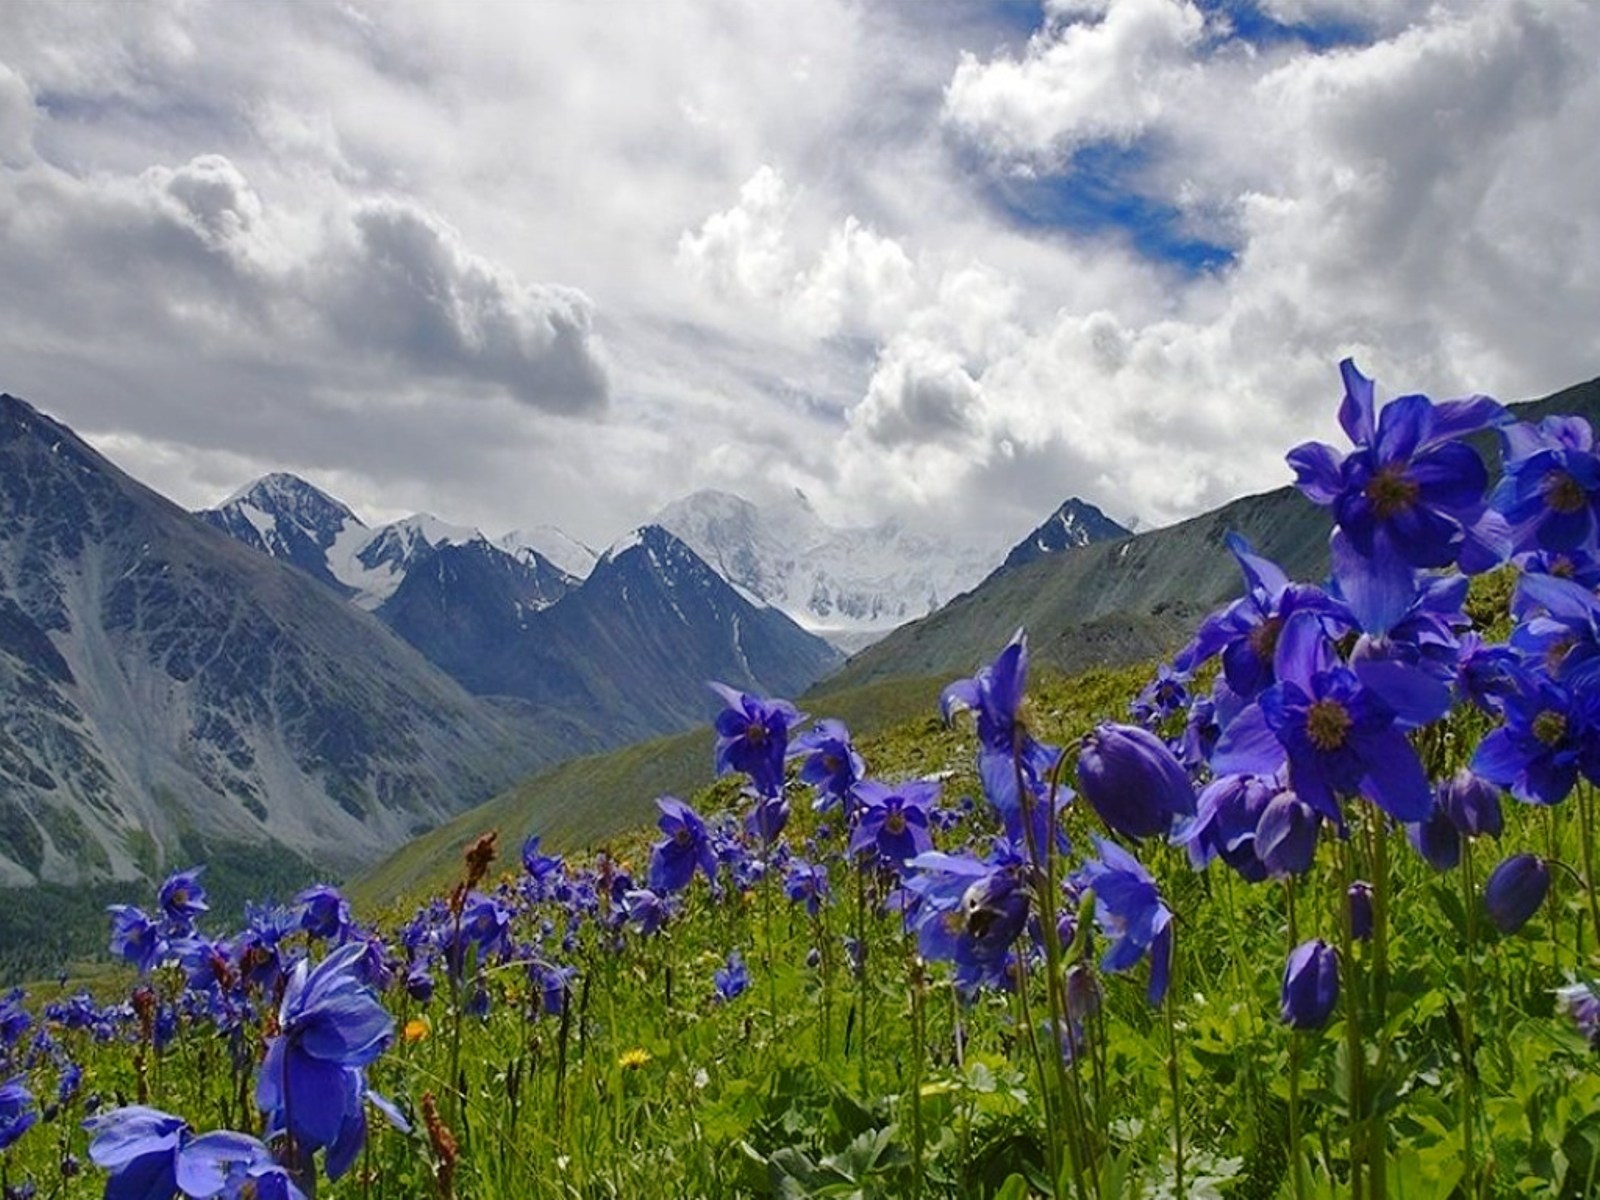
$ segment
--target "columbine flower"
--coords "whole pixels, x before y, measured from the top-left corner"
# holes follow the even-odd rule
[[[688,887],[698,866],[712,886],[716,886],[717,860],[710,836],[702,819],[690,806],[671,796],[662,796],[655,801],[662,814],[657,826],[667,837],[653,846],[648,873],[649,888],[660,894],[674,893]]]
[[[1250,775],[1225,775],[1213,780],[1200,793],[1195,817],[1180,824],[1173,837],[1175,843],[1186,847],[1192,867],[1196,870],[1205,869],[1213,858],[1219,857],[1248,881],[1259,882],[1267,877],[1267,869],[1258,856],[1256,848],[1257,829],[1265,807],[1281,787],[1270,780]]]
[[[929,829],[929,810],[938,800],[939,784],[929,781],[910,781],[891,786],[869,779],[857,785],[856,795],[860,804],[856,829],[850,843],[850,854],[857,855],[871,851],[882,865],[896,869],[910,859],[933,848]]]
[[[1548,417],[1536,428],[1522,423],[1502,430],[1505,453],[1505,472],[1491,499],[1494,506],[1515,529],[1519,545],[1550,551],[1570,550],[1594,542],[1600,518],[1600,455],[1596,454],[1592,429],[1582,417]]]
[[[1522,853],[1507,858],[1494,869],[1485,885],[1484,903],[1491,920],[1505,934],[1515,933],[1530,919],[1542,904],[1548,891],[1550,880],[1548,865],[1534,854]]]
[[[1462,841],[1459,829],[1443,806],[1436,803],[1423,821],[1406,824],[1407,838],[1420,855],[1436,870],[1445,871],[1455,868],[1460,862]]]
[[[729,1002],[747,990],[750,984],[750,975],[740,952],[736,949],[729,953],[725,966],[714,971],[715,998],[720,1002]]]
[[[549,875],[561,871],[564,861],[558,856],[551,856],[543,854],[540,849],[541,839],[539,835],[535,834],[529,836],[524,843],[521,852],[521,860],[525,869],[531,878],[542,883]]]
[[[366,1135],[363,1102],[367,1094],[362,1070],[386,1049],[392,1038],[394,1021],[352,971],[366,948],[358,942],[337,949],[314,968],[302,959],[291,973],[278,1014],[279,1035],[270,1041],[257,1080],[256,1101],[274,1131],[285,1128],[305,1154],[327,1146],[326,1172],[335,1179],[348,1168]]]
[[[319,884],[305,889],[296,898],[296,903],[300,906],[301,926],[311,938],[341,940],[353,924],[349,903],[335,887]]]
[[[1152,1005],[1160,1004],[1166,993],[1170,970],[1172,948],[1171,911],[1164,903],[1153,880],[1138,861],[1116,844],[1096,837],[1101,860],[1088,860],[1078,878],[1078,886],[1094,889],[1097,922],[1112,943],[1101,961],[1102,969],[1114,973],[1127,970],[1148,952],[1151,964],[1148,998]]]
[[[1292,1028],[1306,1030],[1321,1028],[1328,1020],[1337,1001],[1339,992],[1338,959],[1336,951],[1321,939],[1313,939],[1293,949],[1286,966],[1281,995],[1281,1013],[1283,1021]]]
[[[710,685],[727,705],[717,716],[714,723],[717,738],[714,761],[717,775],[738,771],[748,776],[759,794],[774,797],[782,790],[789,730],[805,718],[790,702],[779,699],[764,699],[715,682]]]
[[[111,953],[134,965],[140,974],[148,973],[167,952],[167,944],[157,925],[138,907],[130,905],[110,905],[107,909],[112,918],[112,929],[109,947]]]
[[[1027,648],[1025,631],[1019,629],[991,666],[981,668],[974,677],[950,683],[941,694],[941,709],[947,723],[961,710],[975,712],[978,741],[978,772],[986,797],[1000,815],[1009,838],[1018,845],[1047,836],[1042,829],[1025,830],[1022,819],[1022,788],[1032,798],[1037,825],[1049,825],[1049,788],[1046,784],[1061,757],[1059,749],[1033,740],[1020,716],[1027,676]],[[1056,796],[1058,804],[1065,796]]]
[[[1028,894],[1018,879],[1019,858],[986,863],[969,854],[949,854],[933,851],[918,855],[909,865],[915,873],[906,879],[905,888],[917,900],[908,920],[917,931],[919,955],[931,961],[952,961],[956,966],[956,986],[968,994],[980,986],[1010,987],[1012,981],[1008,969],[1011,947],[1026,926],[1030,905]]]
[[[39,1119],[33,1099],[22,1078],[18,1077],[0,1085],[0,1151],[4,1151],[16,1142]]]
[[[1462,836],[1472,838],[1483,836],[1498,838],[1504,828],[1499,788],[1464,767],[1439,787],[1437,793],[1439,806]]]
[[[305,1200],[305,1196],[286,1170],[276,1162],[265,1145],[250,1135],[229,1131],[217,1131],[198,1136],[184,1145],[177,1155],[176,1182],[183,1194],[196,1200]]]
[[[821,812],[843,801],[848,815],[852,788],[866,775],[865,762],[854,748],[847,728],[842,721],[826,719],[818,722],[814,729],[796,738],[790,752],[792,756],[803,756],[799,772],[799,779],[817,790],[816,809]]]
[[[1104,722],[1084,737],[1077,767],[1079,789],[1111,830],[1135,839],[1167,833],[1175,817],[1195,814],[1195,792],[1184,769],[1162,740],[1144,728]]]
[[[623,894],[622,908],[627,920],[636,925],[643,936],[650,936],[658,932],[665,924],[670,914],[667,903],[653,891],[646,889],[630,889]]]
[[[195,917],[209,910],[204,889],[197,879],[205,868],[196,867],[174,873],[165,880],[158,891],[158,902],[165,916],[176,928],[186,931],[191,928]]]
[[[1370,941],[1374,927],[1373,890],[1372,885],[1366,881],[1358,880],[1352,883],[1347,890],[1347,898],[1351,935],[1355,940]]]
[[[1458,439],[1506,419],[1504,407],[1482,395],[1438,404],[1421,395],[1399,396],[1375,415],[1373,383],[1348,358],[1339,365],[1346,389],[1338,420],[1355,447],[1348,456],[1323,443],[1306,443],[1289,452],[1288,461],[1297,473],[1297,488],[1315,503],[1332,508],[1336,522],[1365,557],[1376,558],[1391,552],[1401,562],[1420,569],[1454,564],[1485,517],[1488,474],[1476,451]],[[1492,556],[1469,557],[1466,565],[1486,569]]]
[[[1579,1031],[1592,1046],[1600,1046],[1600,997],[1594,983],[1579,982],[1556,989],[1557,1006],[1564,1013],[1573,1019]]]
[[[791,901],[804,904],[808,915],[815,917],[819,915],[822,904],[829,896],[828,874],[825,866],[794,858],[785,870],[784,883],[785,894]]]
[[[96,1165],[111,1172],[105,1191],[105,1200],[171,1200],[178,1189],[176,1177],[178,1151],[188,1138],[188,1125],[180,1118],[145,1106],[128,1106],[100,1114],[85,1122],[85,1127],[90,1133],[89,1156]]]
[[[1302,875],[1308,871],[1314,860],[1321,820],[1317,812],[1290,791],[1280,791],[1263,807],[1253,842],[1255,856],[1270,875],[1279,879]]]
[[[1530,803],[1555,804],[1569,795],[1581,772],[1600,786],[1600,691],[1577,694],[1546,678],[1539,678],[1503,699],[1504,726],[1491,732],[1479,745],[1470,764],[1475,774],[1512,792],[1519,799]]]

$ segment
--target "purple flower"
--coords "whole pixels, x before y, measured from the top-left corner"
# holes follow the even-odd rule
[[[1292,1028],[1305,1030],[1320,1029],[1329,1019],[1339,995],[1339,966],[1337,952],[1321,939],[1315,939],[1301,944],[1292,951],[1287,963],[1282,986],[1281,1013],[1283,1021]]]
[[[1195,814],[1195,794],[1187,774],[1168,747],[1148,729],[1104,722],[1084,737],[1077,767],[1079,789],[1111,830],[1135,839],[1167,833],[1175,817]]]
[[[1406,824],[1407,838],[1424,860],[1437,870],[1445,871],[1455,868],[1460,862],[1462,847],[1460,830],[1442,804],[1435,803],[1424,820]]]
[[[1268,803],[1281,787],[1270,779],[1249,775],[1225,775],[1211,781],[1199,794],[1195,818],[1181,823],[1173,839],[1176,844],[1186,846],[1193,869],[1203,870],[1213,858],[1219,857],[1248,881],[1259,882],[1267,877],[1267,869],[1258,856],[1256,846],[1258,824]]]
[[[176,1184],[185,1196],[200,1200],[305,1200],[305,1196],[286,1170],[276,1162],[265,1145],[250,1135],[228,1131],[216,1131],[196,1137],[183,1146],[177,1155]]]
[[[904,885],[916,901],[909,918],[917,933],[919,953],[929,961],[949,961],[955,963],[957,988],[969,994],[980,986],[1009,987],[1012,981],[1008,969],[1011,947],[1025,927],[1030,909],[1029,895],[1018,879],[1019,858],[986,863],[969,854],[952,855],[934,851],[919,855],[908,864],[914,869]]]
[[[1600,1046],[1600,994],[1596,994],[1596,984],[1578,982],[1556,989],[1557,1008],[1572,1018],[1579,1031],[1592,1046]]]
[[[789,863],[784,875],[784,888],[786,896],[795,903],[802,903],[811,917],[818,916],[822,905],[829,896],[828,874],[825,866],[796,858]]]
[[[1538,678],[1503,699],[1504,726],[1491,732],[1478,746],[1470,765],[1473,772],[1490,782],[1505,788],[1522,801],[1547,805],[1558,803],[1569,794],[1581,773],[1600,786],[1600,690],[1577,693],[1545,678]]]
[[[111,953],[134,965],[140,974],[148,973],[167,953],[167,943],[156,924],[138,907],[130,905],[110,905],[107,909],[112,918],[112,928],[109,948]]]
[[[704,822],[690,806],[672,796],[662,796],[655,801],[662,814],[657,826],[666,837],[653,845],[648,874],[649,888],[660,894],[674,893],[687,888],[698,866],[712,886],[716,886],[717,858]]]
[[[349,903],[337,889],[330,885],[320,884],[305,889],[295,898],[301,913],[301,926],[310,937],[317,939],[342,940],[353,925]]]
[[[714,971],[715,998],[722,1003],[729,1002],[745,992],[750,984],[750,977],[740,951],[736,949],[729,953],[725,966]]]
[[[176,1180],[177,1156],[188,1135],[188,1126],[181,1118],[143,1106],[128,1106],[100,1114],[84,1122],[91,1136],[88,1155],[96,1165],[111,1172],[105,1191],[105,1200],[172,1200],[178,1189]]]
[[[871,852],[877,863],[898,870],[907,860],[932,849],[929,812],[938,799],[939,784],[929,781],[909,781],[892,786],[868,779],[857,786],[856,795],[859,804],[857,824],[848,849],[853,856]]]
[[[174,873],[165,880],[158,891],[158,901],[164,915],[176,928],[185,931],[192,927],[193,919],[200,914],[209,911],[205,891],[197,879],[205,868],[195,867],[187,870]]]
[[[1303,875],[1309,870],[1314,860],[1321,821],[1319,814],[1290,791],[1281,791],[1268,802],[1262,811],[1255,834],[1254,853],[1269,874],[1277,879]]]
[[[667,902],[653,891],[646,889],[631,889],[624,893],[622,904],[627,919],[638,927],[642,936],[650,936],[658,932],[665,924],[670,914]]]
[[[366,1135],[363,1102],[367,1094],[362,1070],[384,1051],[392,1040],[393,1020],[354,972],[355,963],[366,951],[361,943],[352,943],[337,949],[313,969],[305,960],[298,962],[290,976],[278,1014],[279,1035],[271,1039],[257,1079],[256,1101],[274,1131],[285,1129],[306,1154],[327,1146],[325,1169],[335,1179],[348,1168]]]
[[[1594,543],[1600,518],[1600,457],[1596,454],[1592,429],[1582,417],[1548,417],[1536,428],[1522,423],[1501,431],[1505,454],[1505,472],[1492,497],[1492,503],[1514,529],[1518,546],[1563,552]]]
[[[1500,788],[1464,768],[1439,787],[1437,794],[1439,806],[1462,836],[1472,838],[1483,836],[1498,838],[1503,830],[1503,817],[1500,800]]]
[[[1347,890],[1347,900],[1352,937],[1359,941],[1370,941],[1374,927],[1373,890],[1371,884],[1365,881],[1357,880],[1351,884]]]
[[[550,856],[543,854],[540,850],[541,837],[535,833],[526,839],[521,850],[521,860],[526,871],[534,880],[542,882],[550,875],[560,871],[563,866],[563,860],[558,856]]]
[[[33,1098],[26,1086],[23,1078],[19,1077],[0,1084],[0,1151],[4,1151],[16,1142],[38,1119]]]
[[[716,717],[714,726],[717,736],[714,759],[718,776],[734,771],[747,775],[759,794],[770,797],[778,795],[783,787],[789,730],[805,718],[790,702],[779,699],[764,699],[715,682],[709,686],[721,696],[726,706]]]
[[[1095,838],[1101,859],[1087,861],[1077,878],[1079,887],[1094,889],[1097,922],[1112,943],[1100,963],[1104,970],[1114,973],[1127,970],[1148,953],[1151,964],[1148,998],[1151,1005],[1159,1005],[1166,993],[1170,970],[1172,948],[1171,911],[1164,903],[1153,880],[1138,861],[1115,843]]]
[[[864,761],[854,748],[847,728],[842,721],[824,718],[811,730],[796,738],[790,751],[791,756],[802,756],[799,779],[817,790],[816,809],[823,811],[842,801],[848,806],[852,788],[866,773]]]
[[[1346,391],[1339,415],[1340,424],[1356,448],[1346,456],[1324,443],[1305,443],[1288,454],[1300,491],[1315,503],[1332,508],[1336,522],[1364,557],[1379,558],[1391,552],[1403,563],[1420,568],[1442,567],[1458,561],[1486,511],[1487,472],[1476,451],[1457,439],[1505,420],[1505,409],[1482,395],[1436,405],[1423,395],[1397,397],[1375,415],[1373,384],[1347,358],[1340,365]]]
[[[1495,868],[1485,885],[1484,899],[1485,907],[1492,921],[1505,934],[1515,933],[1529,920],[1542,904],[1548,891],[1550,880],[1548,865],[1534,854],[1522,853],[1508,857]]]

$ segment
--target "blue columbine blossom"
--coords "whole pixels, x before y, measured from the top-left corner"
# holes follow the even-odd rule
[[[1253,842],[1254,853],[1268,875],[1281,879],[1303,875],[1312,866],[1321,825],[1320,815],[1291,791],[1280,791],[1265,805],[1261,813]]]
[[[1485,910],[1501,933],[1510,934],[1516,932],[1538,911],[1548,893],[1550,881],[1549,867],[1544,860],[1530,853],[1520,853],[1509,857],[1497,865],[1485,884],[1484,897]]]
[[[1476,451],[1458,439],[1507,420],[1505,408],[1487,397],[1478,396],[1436,404],[1421,394],[1398,397],[1375,414],[1373,383],[1348,358],[1339,365],[1346,389],[1338,420],[1355,448],[1346,456],[1324,443],[1305,443],[1288,454],[1300,491],[1315,503],[1331,508],[1336,522],[1363,556],[1376,562],[1423,568],[1443,567],[1458,562],[1468,571],[1488,570],[1510,547],[1499,544],[1494,521],[1486,521],[1488,472]]]
[[[723,699],[725,706],[713,722],[717,737],[714,754],[715,769],[718,776],[734,771],[746,774],[759,794],[770,797],[780,794],[784,781],[784,765],[788,752],[789,731],[804,719],[803,715],[787,700],[763,698],[714,682],[710,686]]]
[[[20,1139],[23,1134],[36,1123],[38,1116],[33,1097],[22,1078],[18,1077],[0,1084],[0,1151],[4,1151]]]
[[[551,876],[562,871],[564,864],[561,857],[544,854],[541,850],[541,837],[537,833],[526,838],[521,850],[521,860],[525,870],[530,877],[541,884]]]
[[[1593,1046],[1600,1046],[1600,992],[1595,981],[1574,983],[1555,990],[1557,1008],[1573,1020],[1580,1034]]]
[[[175,931],[186,932],[192,928],[194,919],[200,914],[209,911],[204,888],[198,881],[204,867],[194,867],[171,875],[163,882],[158,891],[158,903],[164,915]]]
[[[106,1112],[85,1121],[85,1127],[90,1133],[89,1156],[96,1165],[111,1172],[105,1188],[105,1200],[172,1200],[178,1189],[176,1178],[178,1152],[189,1136],[187,1123],[178,1117],[144,1106],[129,1106]]]
[[[1520,423],[1501,430],[1506,470],[1490,501],[1513,528],[1518,548],[1558,552],[1593,547],[1600,524],[1600,456],[1596,452],[1593,431],[1583,417],[1547,417],[1536,427]]]
[[[852,856],[870,852],[877,863],[898,870],[907,860],[932,849],[929,812],[939,796],[939,784],[931,781],[909,781],[891,786],[868,779],[857,786],[856,793],[860,805],[855,831],[848,846]]]
[[[1025,632],[1020,629],[991,665],[980,669],[975,676],[948,684],[941,696],[941,709],[947,723],[961,710],[975,712],[978,743],[978,771],[984,794],[1001,818],[1008,837],[1017,844],[1033,843],[1043,846],[1053,816],[1050,803],[1063,804],[1072,793],[1051,781],[1061,757],[1060,749],[1034,740],[1020,714],[1025,694],[1028,658]],[[1035,829],[1026,831],[1022,822],[1024,791],[1036,816]]]
[[[1174,843],[1185,847],[1194,870],[1204,870],[1213,859],[1219,857],[1249,882],[1259,882],[1267,878],[1267,869],[1258,856],[1255,845],[1258,825],[1266,807],[1282,785],[1272,778],[1243,774],[1219,776],[1205,786],[1198,797],[1195,817],[1179,823],[1173,835]]]
[[[1019,879],[1024,860],[1013,852],[997,854],[990,862],[968,853],[952,854],[932,850],[913,859],[905,887],[917,900],[908,918],[917,935],[919,955],[931,961],[949,961],[955,965],[955,986],[967,996],[980,987],[1011,988],[1013,981],[1010,968],[1012,946],[1025,928],[1030,908],[1028,892]]]
[[[710,835],[702,819],[687,803],[670,796],[662,796],[655,801],[662,814],[657,826],[666,837],[653,846],[648,872],[650,890],[663,894],[675,893],[688,887],[697,868],[701,870],[711,885],[716,887],[717,859]]]
[[[1075,880],[1079,888],[1094,889],[1097,922],[1112,943],[1100,963],[1104,970],[1114,973],[1128,969],[1148,953],[1151,966],[1147,997],[1152,1005],[1159,1005],[1165,996],[1170,975],[1172,947],[1172,913],[1163,901],[1153,879],[1136,859],[1114,843],[1098,838],[1094,839],[1101,858],[1087,861]]]
[[[750,984],[750,976],[740,951],[734,948],[729,954],[724,967],[718,968],[713,974],[715,997],[719,1002],[726,1003],[736,998],[747,990]]]
[[[829,895],[828,872],[824,865],[795,858],[789,863],[784,876],[784,892],[792,902],[803,904],[809,916],[816,918],[820,913],[821,907]]]
[[[1541,668],[1564,685],[1578,690],[1600,686],[1600,598],[1581,585],[1556,576],[1523,576],[1513,596],[1512,613],[1519,623],[1509,643],[1531,665]]]
[[[137,906],[117,904],[106,908],[112,919],[112,927],[109,947],[110,953],[125,960],[136,968],[140,974],[147,974],[165,957],[168,948],[166,939],[155,922]]]
[[[216,1131],[193,1138],[177,1153],[176,1184],[185,1196],[198,1200],[305,1200],[305,1196],[286,1170],[276,1162],[265,1145],[250,1135],[229,1131]]]
[[[1519,800],[1546,805],[1558,803],[1569,794],[1581,774],[1600,787],[1600,690],[1577,693],[1543,677],[1527,680],[1523,687],[1503,698],[1502,707],[1505,723],[1481,741],[1469,766],[1475,774],[1510,791]]]
[[[372,993],[354,974],[355,961],[365,952],[361,943],[350,943],[333,952],[314,968],[302,959],[291,972],[278,1015],[279,1035],[271,1039],[257,1079],[256,1101],[274,1131],[287,1130],[301,1152],[308,1154],[326,1146],[328,1152],[325,1168],[331,1179],[346,1171],[364,1141],[366,1126],[363,1102],[367,1095],[363,1070],[385,1050],[392,1039],[393,1021]]]
[[[316,939],[341,940],[347,935],[353,924],[349,903],[338,890],[330,885],[318,884],[303,890],[296,898],[301,920],[301,926],[309,936]]]
[[[816,789],[817,796],[814,807],[820,812],[842,803],[848,817],[852,804],[851,793],[856,783],[866,776],[865,762],[854,747],[848,729],[842,721],[824,718],[815,727],[795,739],[790,750],[791,756],[800,757],[799,779]]]

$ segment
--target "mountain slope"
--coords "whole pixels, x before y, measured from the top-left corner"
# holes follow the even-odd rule
[[[129,879],[148,875],[198,846],[278,846],[331,869],[347,869],[369,860],[561,752],[556,739],[476,700],[367,616],[322,585],[197,520],[125,475],[62,426],[11,396],[0,396],[0,883]]]
[[[330,565],[330,553],[337,543],[366,535],[366,527],[347,506],[295,475],[276,472],[253,482],[217,507],[194,514],[244,544],[300,568],[343,595],[353,595],[357,589],[337,578]]]
[[[1280,563],[1293,579],[1321,580],[1328,570],[1329,517],[1290,487],[1239,500],[1177,525],[1043,559],[999,575],[925,619],[902,628],[856,656],[818,689],[826,693],[885,679],[966,672],[991,659],[1019,625],[1028,627],[1034,659],[1067,672],[1170,654],[1209,611],[1240,594],[1239,570],[1222,542],[1228,531],[1241,532],[1261,554]],[[1536,420],[1555,413],[1575,413],[1600,425],[1600,379],[1512,408],[1521,420]]]

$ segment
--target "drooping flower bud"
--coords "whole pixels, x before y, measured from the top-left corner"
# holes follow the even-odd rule
[[[1371,884],[1365,881],[1357,880],[1351,884],[1347,890],[1349,908],[1351,935],[1355,940],[1368,941],[1372,938],[1374,925],[1373,892]]]
[[[1283,1021],[1292,1028],[1308,1030],[1321,1028],[1329,1018],[1339,996],[1338,953],[1322,939],[1314,939],[1301,944],[1292,951],[1287,963],[1282,988],[1281,1013]]]
[[[1459,865],[1461,854],[1461,835],[1455,823],[1436,799],[1431,812],[1423,822],[1406,824],[1408,839],[1421,856],[1435,869],[1441,871],[1449,870]]]
[[[1149,731],[1130,725],[1103,723],[1085,737],[1078,762],[1079,786],[1105,824],[1112,830],[1135,839],[1167,833],[1174,816],[1195,814],[1195,794],[1186,772],[1166,744]]]
[[[1292,792],[1284,791],[1275,796],[1265,807],[1258,824],[1255,839],[1255,855],[1274,877],[1282,878],[1304,874],[1313,863],[1320,824],[1320,816]]]
[[[1439,805],[1462,836],[1472,838],[1483,836],[1498,838],[1504,828],[1499,787],[1463,768],[1441,786],[1438,795]]]
[[[1520,853],[1507,858],[1494,869],[1485,885],[1484,902],[1490,918],[1502,933],[1513,934],[1530,919],[1542,904],[1548,891],[1550,880],[1548,864],[1531,853]]]

